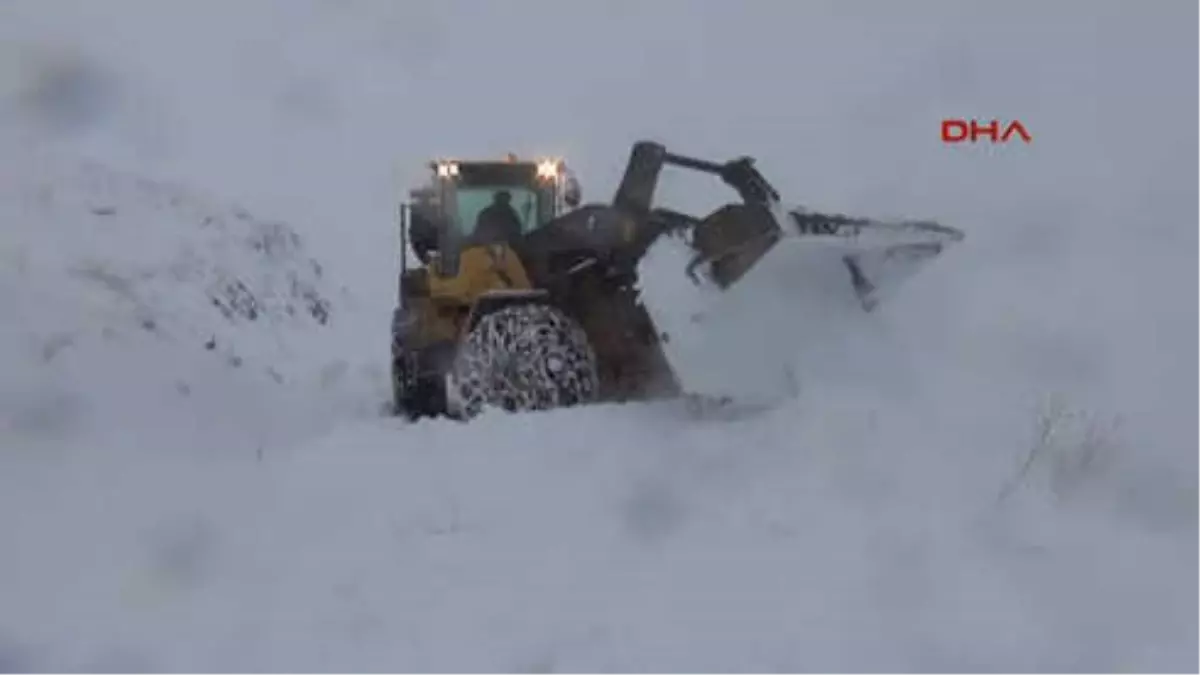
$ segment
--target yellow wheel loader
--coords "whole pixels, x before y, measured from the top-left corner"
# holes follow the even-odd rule
[[[693,286],[721,294],[734,287],[786,240],[798,241],[822,258],[812,268],[831,266],[862,312],[871,311],[896,264],[912,269],[962,237],[962,232],[927,221],[892,222],[784,208],[776,191],[747,156],[719,163],[672,153],[659,143],[641,140],[633,146],[624,174],[610,203],[582,203],[577,181],[561,161],[504,158],[488,161],[431,161],[429,183],[411,191],[410,200],[400,205],[401,264],[398,305],[393,314],[391,352],[394,412],[412,418],[443,415],[466,419],[487,408],[526,412],[605,401],[627,401],[686,394],[667,347],[674,338],[656,320],[674,301],[660,296],[648,312],[641,268],[652,248],[670,243],[685,246],[688,260],[678,274]],[[659,177],[665,166],[712,174],[739,198],[702,217],[660,207],[654,199]]]

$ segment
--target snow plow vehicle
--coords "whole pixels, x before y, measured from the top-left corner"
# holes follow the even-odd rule
[[[736,365],[722,346],[695,338],[718,323],[712,315],[725,300],[756,286],[759,267],[789,268],[788,258],[805,258],[803,271],[816,273],[859,312],[871,312],[886,290],[964,235],[960,231],[927,221],[888,221],[789,209],[749,156],[718,163],[674,153],[654,141],[634,143],[624,174],[610,203],[582,203],[578,182],[560,160],[442,160],[430,162],[430,182],[410,192],[410,200],[400,205],[401,264],[398,302],[392,321],[391,361],[394,413],[412,418],[444,415],[467,420],[487,408],[529,412],[591,403],[642,400],[687,394],[726,395],[707,386],[702,372],[721,363]],[[716,176],[739,197],[701,217],[661,207],[654,202],[660,175],[667,166]],[[736,317],[732,325],[740,333],[773,330],[763,320]],[[753,294],[738,302],[756,304]],[[407,262],[409,249],[418,263]]]

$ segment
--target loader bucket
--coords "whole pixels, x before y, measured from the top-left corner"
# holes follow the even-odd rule
[[[690,240],[678,235],[663,236],[653,244],[639,265],[639,297],[659,332],[667,335],[662,351],[685,392],[769,404],[791,394],[817,371],[845,366],[844,346],[870,336],[875,308],[952,243],[962,239],[962,232],[932,223],[880,221],[810,213],[799,209],[777,209],[774,214],[764,207],[738,205],[719,210],[697,226]]]
[[[697,225],[693,233],[691,245],[696,254],[686,270],[695,281],[698,268],[707,267],[706,276],[724,290],[735,283],[769,251],[782,238],[782,231],[770,210],[765,205],[729,204],[712,213]]]

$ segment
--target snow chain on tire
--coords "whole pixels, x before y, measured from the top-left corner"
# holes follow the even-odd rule
[[[472,417],[487,407],[496,407],[510,411],[529,411],[571,406],[594,400],[599,387],[595,356],[585,332],[575,321],[554,307],[541,304],[520,304],[505,307],[482,317],[464,341],[454,361],[452,384],[461,403],[463,417]]]

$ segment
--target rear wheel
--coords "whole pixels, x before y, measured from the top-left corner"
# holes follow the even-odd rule
[[[506,306],[482,317],[464,341],[455,359],[449,384],[461,416],[472,417],[490,406],[510,411],[530,411],[572,406],[594,401],[599,389],[595,355],[584,330],[571,318],[556,308],[542,304],[521,304]]]

